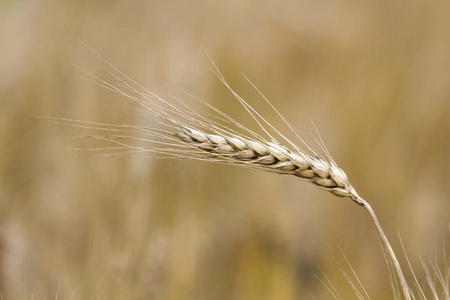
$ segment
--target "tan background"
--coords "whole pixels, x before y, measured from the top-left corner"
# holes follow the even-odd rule
[[[76,40],[81,39],[138,82],[167,98],[182,88],[225,110],[238,120],[257,128],[213,75],[204,50],[208,51],[235,89],[276,125],[282,124],[241,75],[243,71],[305,136],[314,131],[311,120],[315,122],[331,152],[361,195],[371,202],[405,267],[397,232],[401,235],[421,283],[424,278],[419,259],[443,255],[442,237],[448,239],[450,154],[450,3],[446,1],[96,1],[1,1],[0,16],[0,289],[4,299],[171,299],[289,299],[332,298],[318,278],[328,277],[344,299],[356,298],[332,256],[350,271],[338,247],[344,252],[373,300],[392,298],[386,266],[373,228],[366,213],[347,199],[339,198],[301,181],[234,167],[191,161],[146,160],[127,157],[99,157],[66,149],[86,145],[84,140],[68,141],[57,138],[88,132],[79,129],[52,124],[32,116],[51,116],[129,124],[135,121],[126,111],[133,104],[126,99],[76,77],[83,74],[71,62],[103,77],[100,60]]]

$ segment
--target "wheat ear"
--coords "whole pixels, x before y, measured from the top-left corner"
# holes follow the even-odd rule
[[[360,197],[350,183],[346,174],[335,162],[323,146],[327,159],[323,158],[304,143],[313,154],[308,153],[295,145],[268,122],[230,87],[212,60],[211,62],[216,75],[248,112],[264,132],[266,137],[260,135],[247,128],[220,110],[198,99],[218,116],[219,120],[207,117],[194,111],[190,108],[174,105],[136,83],[91,49],[95,53],[110,67],[109,74],[120,82],[114,85],[83,70],[92,77],[90,81],[105,88],[126,96],[152,114],[165,129],[125,125],[106,124],[53,118],[53,122],[68,124],[79,127],[85,127],[109,132],[109,134],[87,136],[92,138],[110,141],[116,144],[116,147],[90,149],[94,150],[124,150],[118,154],[143,153],[158,153],[163,157],[195,159],[218,163],[238,165],[253,169],[295,177],[308,181],[340,197],[348,197],[361,206],[369,213],[382,243],[387,252],[399,280],[405,299],[411,299],[409,289],[397,258],[372,208],[367,201]],[[269,104],[302,141],[299,135],[266,98],[264,98]],[[127,141],[142,142],[144,146],[134,146]],[[286,146],[279,142],[280,136],[290,147]],[[243,134],[237,130],[244,131],[248,134]]]

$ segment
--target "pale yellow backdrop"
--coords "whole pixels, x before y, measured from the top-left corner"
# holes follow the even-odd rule
[[[236,90],[286,134],[293,136],[242,76],[244,72],[308,140],[315,123],[334,158],[345,171],[360,194],[372,204],[405,269],[405,258],[396,233],[400,234],[421,283],[425,279],[420,260],[450,257],[449,246],[443,248],[441,240],[449,238],[450,202],[450,1],[137,1],[0,1],[0,12],[0,291],[3,299],[268,299],[334,299],[322,282],[331,282],[344,300],[357,298],[337,265],[352,273],[339,248],[343,251],[372,299],[393,298],[386,265],[373,226],[365,212],[347,198],[338,198],[308,183],[257,171],[193,161],[155,160],[126,157],[101,157],[67,148],[91,146],[87,140],[65,140],[58,137],[89,134],[89,130],[56,125],[34,116],[47,116],[134,125],[133,102],[79,78],[87,75],[73,64],[105,77],[100,59],[77,40],[83,41],[140,84],[169,99],[184,101],[183,89],[220,108],[252,128],[258,128],[211,71],[206,50]]]

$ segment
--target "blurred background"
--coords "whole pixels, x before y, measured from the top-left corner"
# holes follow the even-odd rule
[[[139,122],[126,111],[135,106],[130,100],[79,78],[87,75],[72,64],[76,64],[101,77],[105,76],[100,59],[77,40],[84,42],[141,85],[168,99],[183,99],[181,88],[216,106],[253,128],[258,128],[211,71],[206,49],[235,90],[274,124],[293,137],[240,73],[245,73],[304,136],[309,137],[315,123],[331,153],[350,178],[357,191],[372,204],[405,269],[407,264],[397,234],[401,236],[420,283],[426,280],[420,259],[436,261],[443,267],[442,256],[450,257],[449,247],[441,244],[449,239],[450,117],[450,2],[446,1],[250,1],[141,1],[2,1],[0,5],[0,263],[0,289],[3,299],[334,299],[325,285],[333,284],[343,299],[357,299],[338,264],[351,274],[342,250],[372,299],[392,299],[387,267],[369,216],[347,198],[338,198],[306,182],[236,167],[193,161],[156,160],[127,157],[101,157],[67,148],[89,146],[88,140],[63,140],[58,137],[89,134],[89,130],[53,124],[33,116],[49,116],[119,124],[135,124]]]

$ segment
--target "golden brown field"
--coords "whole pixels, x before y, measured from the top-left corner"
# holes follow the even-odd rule
[[[425,285],[426,276],[419,259],[436,261],[445,269],[443,256],[450,257],[450,246],[443,247],[442,240],[449,241],[450,192],[450,1],[425,1],[192,1],[14,1],[2,0],[0,8],[0,299],[228,299],[257,300],[334,299],[322,282],[328,278],[343,299],[357,299],[333,257],[351,274],[340,247],[372,299],[393,299],[386,263],[368,214],[347,198],[338,198],[307,183],[272,174],[197,161],[157,160],[128,157],[104,157],[67,148],[94,147],[87,139],[66,140],[58,137],[89,134],[89,130],[53,124],[34,116],[57,117],[122,124],[140,124],[132,115],[134,104],[126,98],[78,78],[88,76],[71,63],[104,77],[100,59],[77,40],[85,42],[132,79],[169,100],[184,101],[181,88],[220,108],[253,129],[258,127],[211,71],[205,49],[237,91],[276,126],[291,134],[243,76],[242,71],[301,133],[309,138],[316,124],[329,150],[361,195],[372,204],[404,268],[409,282],[413,282],[396,233],[400,234],[419,281]]]

